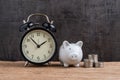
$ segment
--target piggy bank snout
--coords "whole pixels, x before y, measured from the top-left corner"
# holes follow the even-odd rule
[[[70,54],[69,57],[69,59],[73,60],[77,60],[78,59],[78,55],[76,54]]]

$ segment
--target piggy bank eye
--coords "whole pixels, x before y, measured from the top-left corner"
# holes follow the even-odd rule
[[[68,49],[71,50],[71,48]]]

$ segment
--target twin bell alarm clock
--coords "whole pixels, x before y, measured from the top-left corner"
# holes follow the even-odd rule
[[[55,37],[53,33],[56,32],[56,29],[54,25],[53,26],[53,21],[50,21],[47,15],[38,13],[34,14],[32,14],[28,16],[27,20],[23,20],[23,24],[20,26],[19,31],[21,32],[25,32],[22,37],[21,39],[20,46],[20,51],[22,55],[25,59],[27,61],[34,64],[44,64],[49,62],[54,56],[56,52],[57,46],[56,38]],[[46,18],[47,22],[42,23],[44,24],[35,23],[31,22],[30,19],[30,18],[34,16],[43,16]]]

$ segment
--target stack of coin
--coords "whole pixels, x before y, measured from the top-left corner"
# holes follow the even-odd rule
[[[104,67],[104,63],[103,62],[99,62],[100,66],[100,68],[103,68]]]
[[[95,63],[94,62],[94,67],[97,68],[99,68],[99,62]]]
[[[97,63],[98,61],[98,55],[96,54],[89,54],[88,57],[88,59],[93,60],[94,63]]]
[[[99,62],[95,63],[95,65],[96,68],[100,68],[104,67],[104,66],[103,62]]]
[[[91,55],[93,56],[93,61],[94,63],[98,63],[98,55],[96,54]]]
[[[89,54],[88,57],[88,59],[92,61],[93,62],[94,61],[93,58],[93,54]]]
[[[92,68],[93,66],[93,61],[92,61],[88,59],[84,59],[84,67],[87,68]]]
[[[84,59],[84,67],[89,68],[95,67],[96,68],[100,68],[104,67],[104,66],[103,62],[98,62],[98,55],[96,54],[89,54],[88,57],[88,59]]]

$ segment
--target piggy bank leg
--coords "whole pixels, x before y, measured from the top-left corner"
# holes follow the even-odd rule
[[[64,65],[64,67],[68,67],[69,65],[65,63],[63,63]]]
[[[73,66],[78,67],[81,66],[79,65],[81,64],[77,64]]]

